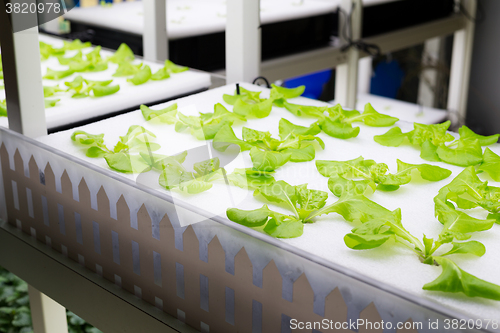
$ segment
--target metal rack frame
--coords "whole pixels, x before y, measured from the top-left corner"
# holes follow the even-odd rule
[[[67,332],[66,317],[63,305],[107,333],[116,332],[194,332],[195,330],[121,289],[5,223],[0,222],[0,264],[30,283],[30,299],[35,333],[58,333]],[[262,74],[272,80],[288,76],[295,76],[330,68],[337,67],[337,82],[341,83],[336,91],[337,99],[347,107],[354,107],[356,99],[358,60],[368,55],[352,48],[343,54],[339,46],[326,48],[262,62],[260,58],[260,33],[259,2],[252,0],[229,0],[226,36],[226,54],[227,82],[249,81]],[[9,21],[15,24],[19,17],[0,11],[0,36],[7,104],[9,112],[9,128],[30,137],[46,136],[47,130],[45,122],[41,73],[39,59],[38,32],[36,27],[13,34]],[[376,44],[386,53],[424,42],[433,37],[455,34],[448,102],[448,109],[456,112],[459,117],[465,117],[474,28],[474,23],[460,14],[457,6],[457,14],[451,17],[413,27],[368,38],[367,42]],[[145,10],[145,58],[149,60],[164,60],[168,56],[165,17],[165,0],[144,0]],[[355,2],[351,21],[354,40],[360,38],[362,7],[362,0],[343,0],[341,5],[348,13]],[[475,16],[477,0],[456,0],[471,16]],[[0,4],[3,8],[8,0],[1,0]]]

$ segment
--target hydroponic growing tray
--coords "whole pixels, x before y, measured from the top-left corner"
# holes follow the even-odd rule
[[[109,170],[103,159],[86,158],[83,151],[70,141],[71,131],[59,132],[33,141],[2,129],[0,154],[8,211],[8,221],[160,308],[203,331],[227,332],[238,331],[286,332],[289,319],[320,320],[326,318],[341,322],[363,318],[373,321],[404,322],[410,319],[425,324],[418,332],[433,332],[426,323],[447,318],[500,319],[500,303],[493,301],[421,290],[422,286],[440,275],[440,268],[421,264],[408,250],[385,245],[374,251],[354,251],[345,246],[343,238],[354,227],[336,215],[318,218],[316,222],[305,226],[304,234],[298,238],[279,240],[228,221],[225,215],[226,208],[256,209],[264,204],[249,191],[219,182],[209,191],[194,195],[166,191],[156,184],[158,175],[151,172],[137,176],[120,174]],[[394,192],[376,192],[369,198],[389,209],[402,208],[404,226],[414,235],[437,235],[442,226],[435,218],[432,199],[439,189],[450,182],[462,169],[443,163],[431,163],[452,170],[452,176],[440,182],[421,181],[409,184]],[[373,135],[384,133],[388,128],[371,128],[361,124],[359,137],[343,141],[319,133],[326,146],[325,151],[317,151],[315,159],[346,160],[361,156],[388,164],[395,171],[396,157],[408,163],[423,163],[417,150],[409,146],[394,148],[383,147],[373,141]],[[105,133],[106,143],[114,144],[130,125],[141,125],[155,133],[163,148],[158,152],[169,155],[206,145],[189,134],[175,132],[173,125],[146,123],[140,110],[81,127],[92,134]],[[497,224],[490,230],[475,237],[487,247],[486,255],[473,261],[456,260],[463,269],[496,284],[500,283],[500,268],[497,264],[500,230]],[[277,170],[275,177],[296,185],[308,183],[310,188],[327,191],[327,179],[318,173],[313,162],[287,164]],[[188,115],[212,111],[214,103],[223,103],[222,95],[234,93],[234,86],[226,86],[177,100],[180,111]],[[307,126],[314,120],[296,117],[284,109],[275,107],[268,118],[249,120],[244,126],[277,134],[279,119],[283,117],[295,124]],[[251,167],[248,153],[244,152],[226,167],[229,174],[234,167]],[[327,105],[321,102],[303,98],[288,100],[296,104]],[[263,97],[268,97],[269,90],[256,86],[243,84],[249,90],[262,90]],[[398,122],[404,132],[412,128],[410,123]],[[241,125],[233,127],[237,136],[241,137]],[[268,203],[273,210],[285,212],[282,208]],[[490,149],[500,154],[500,144]],[[328,202],[337,200],[330,194]],[[168,103],[153,108],[164,108]]]
[[[397,30],[447,17],[454,13],[454,0],[395,0],[363,0],[364,7],[362,20],[362,37],[369,37],[388,32]]]
[[[175,62],[182,59],[184,65],[205,70],[216,70],[225,68],[225,41],[226,3],[222,0],[175,0],[167,2],[167,30],[169,41],[169,52],[171,60]],[[331,32],[334,28],[333,13],[337,6],[337,2],[318,0],[262,0],[261,5],[262,43],[262,58],[266,59],[328,45],[330,41]],[[143,6],[142,1],[120,3],[109,7],[100,7],[74,8],[63,17],[71,22],[71,32],[83,32],[89,29],[94,31],[92,39],[95,43],[111,48],[117,48],[121,40],[128,42],[136,54],[143,54],[142,45],[143,23]]]
[[[127,77],[112,77],[119,65],[109,62],[108,69],[100,72],[76,73],[59,80],[53,80],[43,79],[43,86],[53,86],[57,85],[61,88],[68,88],[64,85],[64,81],[71,81],[79,75],[88,80],[114,80],[110,85],[120,84],[120,90],[116,93],[108,96],[100,97],[72,98],[72,92],[55,94],[47,99],[60,99],[56,106],[46,109],[47,128],[51,131],[62,128],[69,128],[72,124],[91,121],[93,119],[126,111],[137,109],[140,104],[148,104],[157,103],[188,94],[208,89],[211,84],[210,74],[191,70],[182,73],[172,74],[170,78],[164,80],[154,81],[150,80],[144,84],[136,86],[127,81]],[[52,57],[42,62],[42,77],[46,72],[48,67],[54,70],[65,70],[67,66],[60,65],[56,57]],[[43,35],[39,35],[39,40],[57,48],[63,46],[63,39]],[[134,63],[143,63],[150,66],[153,73],[162,68],[163,64],[136,59]],[[101,56],[105,59],[114,53],[107,50],[101,50]],[[8,127],[8,121],[6,117],[0,117],[0,126]],[[65,57],[73,56],[78,51],[67,51]],[[92,48],[82,48],[82,53],[86,54],[94,49]],[[0,100],[5,99],[5,90],[0,90]]]
[[[340,0],[261,0],[262,41],[262,59],[264,60],[330,45],[331,36],[338,36],[338,17],[337,8],[340,4]],[[186,65],[204,70],[217,70],[225,68],[225,21],[226,5],[223,0],[174,0],[167,2],[167,28],[170,44],[169,53],[172,61],[181,62]],[[99,6],[73,9],[64,16],[71,24],[71,32],[83,32],[94,31],[91,35],[85,34],[93,43],[116,49],[121,41],[128,42],[136,54],[143,55],[142,44],[143,21],[141,0],[116,4],[108,7]],[[385,0],[364,0],[362,37],[368,37],[447,17],[454,12],[454,0],[407,0],[403,1]]]

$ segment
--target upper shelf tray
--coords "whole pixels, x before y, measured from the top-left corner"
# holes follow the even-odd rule
[[[262,59],[266,60],[329,46],[332,36],[338,36],[338,17],[337,8],[340,4],[340,0],[261,0],[262,41]],[[220,70],[224,68],[226,6],[223,0],[175,0],[167,2],[167,27],[170,57],[174,62],[182,60],[185,65],[204,70]],[[136,54],[142,55],[142,43],[143,21],[141,1],[121,3],[106,7],[101,6],[71,9],[64,17],[71,22],[71,32],[82,33],[95,43],[110,48],[117,48],[120,41],[127,41]],[[454,0],[407,0],[403,1],[385,0],[364,0],[362,37],[368,37],[447,17],[454,12]],[[87,34],[90,29],[93,33]]]
[[[210,71],[223,69],[225,65],[225,43],[226,3],[221,0],[190,0],[186,1],[175,0],[167,2],[167,30],[169,41],[169,51],[171,60],[191,67]],[[318,0],[263,0],[261,4],[262,44],[262,59],[268,59],[326,46],[330,43],[330,36],[335,24],[333,18],[337,2]],[[90,38],[97,44],[116,49],[121,41],[127,41],[136,54],[143,55],[142,35],[144,22],[142,1],[121,3],[108,7],[99,6],[73,9],[64,17],[71,22],[71,32],[85,34],[90,29],[94,32]]]
[[[225,31],[226,19],[226,2],[221,0],[175,0],[167,2],[167,29],[169,39],[173,40]],[[138,35],[143,35],[143,1],[122,2],[108,7],[99,6],[73,9],[64,15],[65,19],[75,22],[88,24]],[[266,24],[287,21],[334,12],[339,4],[335,1],[311,0],[304,1],[300,0],[262,0],[261,5],[261,23]]]
[[[157,103],[188,94],[210,88],[211,82],[211,74],[190,70],[182,73],[172,74],[170,78],[164,80],[154,81],[150,80],[144,84],[136,86],[127,81],[127,77],[112,77],[119,65],[109,62],[108,69],[100,72],[82,73],[75,73],[60,80],[43,80],[43,86],[58,86],[62,88],[67,88],[63,82],[71,81],[80,74],[84,79],[95,80],[113,80],[112,85],[119,84],[121,89],[115,94],[102,97],[72,98],[72,93],[60,93],[53,96],[48,99],[60,99],[56,106],[45,109],[47,125],[50,132],[59,128],[67,128],[74,124],[117,113],[137,109],[140,104],[148,104]],[[54,56],[42,62],[42,77],[46,73],[48,68],[55,70],[65,70],[68,66],[62,66]],[[38,40],[60,48],[64,44],[62,39],[44,35],[40,35]],[[135,63],[143,63],[150,66],[153,73],[164,66],[162,64],[136,59]],[[0,117],[0,126],[8,127],[8,121],[6,117]],[[112,55],[112,51],[101,50],[101,56],[105,58]],[[5,99],[5,90],[0,90],[0,100]],[[78,51],[67,51],[65,57],[74,55]],[[94,48],[84,48],[81,53],[89,53]]]

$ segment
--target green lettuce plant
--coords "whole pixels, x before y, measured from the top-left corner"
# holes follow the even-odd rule
[[[224,179],[230,184],[244,188],[254,190],[273,181],[272,172],[267,172],[250,169],[235,169],[232,174],[227,175],[225,170],[220,165],[219,158],[215,158],[194,163],[191,167],[195,171],[189,171],[183,164],[188,153],[187,151],[173,156],[169,156],[153,153],[162,147],[153,141],[156,137],[153,133],[138,125],[132,125],[126,135],[121,137],[113,149],[108,148],[104,142],[104,134],[93,134],[80,130],[74,131],[70,138],[85,149],[86,156],[93,158],[104,158],[110,169],[123,173],[142,173],[154,170],[160,172],[159,185],[168,190],[176,189],[192,194],[200,193],[211,188],[214,181]],[[156,115],[150,119],[160,118],[168,112]],[[155,114],[149,113],[150,117]]]
[[[268,185],[274,182],[273,172],[255,170],[252,168],[235,168],[232,173],[227,175],[227,179],[231,184],[239,187],[245,189],[252,190],[256,190],[263,186]]]
[[[423,290],[450,292],[455,293],[460,292],[470,297],[481,297],[500,301],[500,286],[494,284],[478,278],[460,269],[456,263],[451,260],[448,256],[465,254],[477,256],[483,256],[486,250],[483,244],[477,241],[464,241],[470,238],[472,233],[489,229],[493,224],[494,220],[480,220],[467,217],[444,204],[437,208],[444,218],[444,226],[437,240],[427,238],[424,234],[422,242],[404,228],[401,221],[401,213],[400,209],[382,214],[373,219],[359,220],[363,223],[344,237],[345,244],[351,249],[360,250],[372,249],[380,246],[391,239],[413,251],[419,258],[422,263],[442,267],[442,272],[435,280],[424,285]],[[453,247],[447,250],[440,250],[446,243]]]
[[[500,182],[500,157],[488,148],[486,148],[483,154],[483,163],[479,166],[478,171],[481,172],[486,172],[493,179],[498,182]]]
[[[63,46],[59,48],[55,48],[53,45],[40,41],[39,40],[39,44],[41,60],[44,61],[51,57],[60,57],[64,55],[68,50],[82,50],[80,49],[91,47],[91,42],[86,42],[84,43],[77,39],[71,42],[63,41]]]
[[[242,116],[247,117],[265,118],[270,114],[273,104],[282,108],[287,99],[299,97],[305,91],[305,86],[300,86],[296,88],[290,88],[280,87],[273,84],[272,85],[269,98],[260,98],[261,91],[251,91],[239,86],[239,92],[235,91],[233,95],[224,94],[223,99],[226,103],[233,106],[233,112]]]
[[[152,109],[145,105],[140,105],[140,109],[143,116],[146,121],[149,121],[153,119],[160,122],[170,124],[175,124],[177,120],[176,116],[177,114],[177,103],[175,103],[163,109],[157,110]]]
[[[0,117],[7,117],[7,111],[6,100],[0,100]]]
[[[228,111],[222,104],[219,103],[214,106],[214,113],[200,113],[200,116],[186,116],[178,111],[177,114],[177,121],[175,125],[175,129],[177,132],[181,132],[189,128],[192,135],[196,137],[199,140],[206,140],[213,139],[223,126],[232,126],[235,121],[245,122],[246,121],[245,117],[239,115]]]
[[[299,86],[295,88],[289,88],[278,86],[274,84],[271,84],[272,87],[270,93],[270,99],[272,99],[274,104],[279,107],[285,107],[284,103],[289,99],[295,98],[301,96],[305,90],[305,86]]]
[[[283,238],[293,238],[303,235],[303,223],[313,223],[316,217],[336,212],[348,221],[365,221],[391,213],[388,210],[355,191],[343,191],[343,195],[334,204],[326,205],[328,193],[323,191],[308,189],[306,184],[293,186],[283,181],[275,181],[256,190],[254,195],[260,195],[269,201],[287,208],[293,214],[287,215],[270,210],[266,204],[259,209],[246,211],[235,208],[227,209],[227,217],[234,222],[263,231],[274,237]]]
[[[346,139],[355,137],[359,134],[360,128],[358,127],[353,127],[353,123],[362,122],[366,125],[374,127],[382,127],[395,125],[394,124],[400,119],[379,113],[372,107],[370,103],[366,103],[363,114],[355,110],[350,111],[348,110],[343,110],[341,106],[338,104],[332,108],[328,108],[329,117],[325,117],[320,123],[322,130],[327,134],[335,138]]]
[[[482,256],[486,250],[482,243],[469,239],[473,233],[490,229],[495,221],[491,219],[482,220],[472,218],[454,209],[443,203],[435,208],[442,217],[443,229],[436,240],[423,236],[422,242],[403,227],[401,209],[391,211],[370,200],[355,190],[356,186],[352,180],[347,180],[346,188],[335,203],[326,206],[326,201],[328,196],[326,192],[307,189],[307,185],[292,186],[283,181],[274,182],[260,187],[255,193],[274,203],[290,210],[291,214],[284,214],[272,210],[266,205],[254,210],[243,210],[232,208],[227,210],[227,217],[234,222],[262,231],[274,237],[283,238],[300,237],[303,232],[303,224],[313,222],[315,217],[336,212],[348,222],[361,223],[343,238],[349,248],[356,250],[374,249],[392,240],[406,247],[416,254],[422,263],[442,267],[442,272],[435,280],[424,285],[423,289],[433,291],[460,292],[470,297],[479,297],[500,300],[500,286],[491,283],[478,278],[464,271],[449,257],[464,254]],[[447,245],[447,249],[442,249],[442,245]]]
[[[119,63],[119,67],[113,76],[131,76],[133,77],[127,80],[135,85],[143,84],[150,80],[163,80],[168,78],[174,73],[179,73],[188,70],[188,67],[183,67],[176,65],[167,59],[165,62],[165,66],[161,68],[153,74],[150,67],[146,65],[141,64],[135,65],[128,62],[123,62]]]
[[[304,105],[294,104],[287,102],[282,103],[286,109],[297,117],[314,118],[322,120],[327,116],[327,110],[330,108],[327,106],[318,106]]]
[[[172,74],[179,73],[186,71],[190,68],[187,67],[179,66],[175,64],[169,60],[166,60],[164,66],[154,73],[152,73],[151,68],[147,65],[141,64],[131,64],[130,57],[124,56],[118,58],[117,63],[118,63],[118,67],[113,76],[118,77],[124,77],[133,76],[127,80],[135,85],[143,84],[150,80],[161,80],[168,79]]]
[[[44,105],[45,109],[54,107],[55,105],[56,107],[57,102],[61,101],[59,100],[61,99],[44,99]]]
[[[52,70],[51,68],[47,68],[46,74],[45,74],[43,78],[46,79],[55,80],[59,80],[69,76],[73,74],[74,72],[75,71],[70,69],[62,70]]]
[[[43,89],[44,93],[44,97],[49,97],[54,95],[64,90],[65,89],[61,89],[57,86],[49,87],[51,86],[44,86]],[[0,100],[0,117],[6,117],[8,116],[7,111],[6,100]],[[49,99],[45,98],[44,101],[44,106],[45,108],[49,108],[53,107],[57,104],[56,103],[60,101],[60,99]],[[0,86],[0,89],[4,87]]]
[[[328,184],[329,189],[339,198],[349,183],[348,179],[355,179],[352,184],[354,184],[356,189],[362,193],[369,187],[385,191],[391,191],[396,190],[402,185],[408,184],[411,180],[413,171],[417,170],[423,179],[431,181],[439,181],[451,176],[451,171],[437,166],[426,164],[410,164],[397,160],[397,173],[393,174],[388,174],[389,167],[384,163],[378,163],[373,160],[366,160],[361,156],[355,159],[344,161],[336,161],[316,160],[316,166],[319,172],[325,177],[329,177]]]
[[[459,130],[460,138],[457,139],[447,131],[451,123],[449,120],[441,124],[435,124],[429,125],[414,123],[414,130],[403,134],[399,127],[391,128],[386,134],[374,136],[374,140],[378,143],[385,146],[396,147],[400,145],[407,139],[411,144],[419,146],[421,151],[420,157],[429,161],[442,161],[451,164],[465,167],[482,163],[483,159],[482,146],[490,145],[498,141],[500,134],[489,136],[484,136],[476,134],[466,126],[462,126]]]
[[[120,87],[119,85],[110,85],[114,80],[98,81],[94,81],[85,79],[81,76],[77,76],[72,81],[68,81],[63,84],[68,87],[66,91],[73,92],[72,98],[83,98],[92,96],[95,97],[101,97],[110,95],[115,93],[119,91]]]
[[[240,86],[240,95],[236,92],[232,95],[224,94],[223,99],[226,103],[233,106],[233,113],[246,117],[264,118],[268,116],[272,109],[273,103],[273,99],[269,98],[269,99],[260,98],[261,91],[251,91],[244,88]]]
[[[133,77],[126,80],[130,82],[135,85],[140,85],[145,83],[151,79],[152,73],[150,68],[148,65],[144,65],[132,76]]]
[[[133,125],[128,130],[127,134],[121,137],[113,149],[108,148],[104,142],[104,134],[100,134],[94,135],[81,130],[74,131],[70,139],[86,148],[86,156],[93,158],[104,158],[111,169],[118,172],[125,173],[139,173],[146,172],[154,168],[158,168],[159,162],[168,156],[157,155],[150,153],[161,148],[158,143],[152,142],[156,137],[153,133],[138,125]]]
[[[360,127],[354,127],[353,124],[357,122],[362,122],[366,125],[374,127],[384,127],[393,125],[400,119],[382,114],[378,112],[367,102],[363,114],[356,110],[345,110],[338,104],[332,107],[321,106],[319,107],[293,104],[284,101],[285,108],[293,114],[300,117],[311,117],[319,119],[318,124],[323,131],[330,136],[341,139],[347,139],[357,137],[360,131]]]
[[[100,54],[101,48],[100,46],[96,46],[91,52],[87,53],[84,57],[81,51],[80,51],[71,57],[67,57],[59,56],[58,58],[60,65],[68,65],[69,69],[75,72],[97,72],[105,70],[108,68],[107,61],[103,59]]]
[[[57,57],[60,56],[65,55],[63,54],[67,51],[63,48],[55,48],[50,44],[40,41],[39,40],[40,53],[41,57],[41,61],[44,61],[53,56]]]
[[[25,282],[13,274],[1,267],[0,268],[0,332],[13,333],[33,333],[30,307],[29,303],[28,286]],[[69,333],[103,333],[86,322],[68,309],[66,312],[67,316],[68,330]]]
[[[121,43],[117,50],[116,50],[114,54],[106,59],[109,63],[110,62],[118,64],[125,62],[132,62],[135,58],[135,56],[133,52],[127,44],[123,43]]]
[[[58,87],[60,86],[58,85],[54,86],[43,86],[44,98],[44,105],[45,109],[53,107],[61,100],[59,99],[49,99],[46,97],[51,97],[67,90]]]
[[[178,65],[167,59],[164,64],[163,71],[164,71],[169,74],[174,74],[184,72],[188,70],[189,68],[190,67],[182,66]]]
[[[188,70],[189,68],[184,66],[180,66],[175,64],[169,60],[165,60],[164,67],[160,68],[158,71],[151,75],[150,79],[153,80],[163,80],[168,78],[173,74],[180,73]]]
[[[82,48],[91,47],[90,43],[82,43],[78,39],[70,43],[66,42],[61,52],[47,46],[44,47],[45,56],[49,57],[52,56],[56,56],[60,64],[69,67],[63,70],[54,70],[48,67],[44,79],[59,80],[69,76],[76,72],[96,72],[106,70],[108,67],[107,61],[102,58],[100,54],[101,48],[100,46],[95,47],[92,51],[88,53],[84,56],[81,51],[78,51],[73,57],[64,57],[65,51],[67,50],[81,50]]]
[[[259,209],[248,211],[232,208],[227,210],[227,216],[230,220],[248,227],[257,228],[262,230],[273,237],[284,238],[292,238],[301,236],[303,233],[303,224],[313,222],[308,218],[311,213],[319,210],[325,205],[328,194],[322,191],[308,189],[306,184],[298,186],[292,186],[282,180],[261,186],[256,192],[271,202],[282,204],[293,213],[289,215],[283,214],[269,209],[267,205],[264,205]]]
[[[442,209],[447,208],[455,210],[456,208],[465,210],[480,207],[489,212],[488,220],[495,222],[500,223],[500,187],[489,186],[487,181],[481,181],[477,175],[476,170],[472,166],[465,169],[447,185],[440,189],[438,194],[434,199],[436,207],[436,214],[441,223],[445,223],[446,214],[442,214]],[[457,214],[468,216],[465,212],[457,211]]]
[[[209,189],[213,186],[212,182],[223,177],[223,171],[220,167],[220,162],[218,157],[193,164],[193,172],[186,170],[179,160],[171,159],[162,163],[163,170],[160,176],[159,181],[160,186],[170,190],[177,188],[190,194],[195,194],[200,193]]]
[[[156,121],[168,124],[175,124],[175,128],[176,132],[182,132],[189,129],[191,134],[199,140],[208,140],[213,139],[216,133],[225,125],[231,126],[236,121],[246,121],[245,117],[230,112],[221,104],[219,103],[214,106],[214,113],[199,113],[201,116],[186,116],[177,110],[177,104],[173,104],[161,110],[154,110],[144,105],[140,107],[142,113],[145,120],[149,121],[156,118]]]
[[[254,169],[262,171],[273,171],[289,161],[296,162],[302,162],[314,160],[315,154],[315,148],[312,142],[316,141],[324,150],[324,144],[322,140],[315,136],[320,132],[320,128],[315,123],[309,127],[305,127],[293,124],[282,117],[279,124],[279,133],[280,139],[273,138],[269,132],[264,132],[244,127],[242,131],[243,133],[242,140],[238,139],[230,126],[225,125],[218,131],[213,140],[215,148],[224,151],[229,145],[234,144],[238,145],[242,151],[249,150]]]
[[[65,92],[66,90],[59,87],[59,85],[55,85],[57,86],[43,86],[43,89],[44,97],[51,97],[61,92]]]
[[[33,333],[31,315],[29,305],[28,286],[25,282],[6,270],[0,267],[0,332],[12,332]]]
[[[83,42],[79,39],[76,39],[72,41],[63,41],[63,45],[62,49],[66,51],[69,50],[80,50],[86,48],[88,48],[92,46],[90,42]]]
[[[125,77],[132,76],[136,74],[140,71],[143,66],[143,63],[135,64],[125,61],[118,63],[118,68],[112,76],[115,77]]]
[[[193,171],[188,171],[186,167],[182,164],[186,155],[179,154],[178,156],[184,156],[182,160],[177,158],[173,160],[169,158],[165,158],[161,160],[161,165],[162,171],[159,180],[159,185],[168,190],[177,189],[192,194],[196,194],[211,189],[214,181],[220,181],[224,180],[226,183],[246,189],[256,190],[265,185],[272,183],[274,179],[271,172],[264,172],[251,169],[235,169],[232,173],[228,175],[223,167],[220,166],[220,161],[218,157],[194,163],[192,166]]]
[[[239,115],[246,117],[265,118],[270,114],[273,104],[279,107],[284,107],[284,103],[289,99],[299,97],[305,91],[305,86],[301,86],[294,88],[290,88],[280,87],[272,84],[272,86],[269,99],[260,98],[261,91],[251,91],[239,86],[239,94],[236,90],[233,95],[224,94],[223,99],[226,103],[233,106],[233,112]]]

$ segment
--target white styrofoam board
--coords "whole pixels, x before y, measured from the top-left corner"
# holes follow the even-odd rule
[[[222,0],[168,0],[167,5],[167,31],[169,39],[177,39],[225,31],[226,2]],[[143,9],[141,1],[119,3],[109,6],[98,6],[73,9],[63,16],[69,20],[80,23],[88,24],[139,35],[143,34]],[[261,0],[261,24],[267,24],[309,17],[335,11],[340,4],[340,0]],[[363,0],[363,6],[372,6],[400,0]]]
[[[447,119],[447,111],[445,110],[421,106],[416,104],[371,94],[358,93],[356,104],[356,109],[362,111],[363,111],[366,103],[370,103],[378,111],[398,118],[401,120],[409,122],[416,122],[426,124],[433,124],[442,122]],[[331,100],[329,104],[336,104],[335,100]]]
[[[226,22],[226,0],[168,0],[167,5],[167,37],[171,40],[225,31]],[[143,35],[143,6],[142,1],[121,2],[108,7],[99,6],[82,8],[74,8],[64,15],[65,19],[75,22],[83,23],[139,35]],[[261,24],[267,24],[315,16],[335,11],[340,1],[314,0],[261,0]]]
[[[281,241],[405,291],[422,297],[473,317],[500,320],[500,302],[477,298],[468,298],[463,295],[423,291],[422,286],[436,278],[441,273],[441,268],[422,264],[414,253],[404,247],[390,242],[376,249],[363,251],[354,251],[345,246],[343,238],[354,226],[336,214],[319,218],[316,222],[304,226],[304,234],[300,237]],[[434,205],[432,199],[441,187],[449,183],[463,168],[439,162],[431,163],[451,170],[453,174],[447,179],[437,182],[416,180],[394,192],[376,192],[369,198],[389,209],[402,208],[404,226],[415,236],[421,238],[424,233],[429,237],[436,238],[443,226],[434,218]],[[388,128],[373,128],[360,124],[361,130],[357,138],[342,140],[319,134],[326,144],[325,151],[317,151],[316,159],[347,160],[360,156],[389,164],[391,172],[395,172],[397,158],[409,163],[429,163],[419,158],[419,150],[407,144],[396,148],[381,146],[373,141],[373,135],[385,133]],[[94,133],[105,133],[106,142],[112,146],[130,125],[142,125],[156,134],[162,146],[160,153],[169,155],[204,145],[205,141],[198,141],[188,133],[176,133],[173,126],[150,122],[146,123],[139,110],[81,127],[81,129]],[[234,186],[226,186],[220,181],[209,191],[195,195],[187,195],[174,190],[170,193],[173,197],[215,214],[225,216],[226,208],[256,209],[267,203],[270,208],[285,213],[290,213],[280,207],[253,196],[251,192]],[[472,237],[486,245],[487,253],[481,258],[457,256],[454,260],[466,271],[490,282],[500,284],[500,267],[497,262],[500,251],[500,226],[495,224],[491,230],[476,234]],[[275,179],[286,181],[293,185],[308,183],[310,188],[328,191],[326,178],[320,175],[312,162],[288,163],[276,172]],[[234,93],[234,86],[226,86],[177,100],[180,109],[187,114],[194,115],[198,112],[211,112],[214,103],[223,103],[222,93]],[[235,134],[240,137],[243,126],[271,132],[274,136],[278,136],[278,122],[283,116],[293,123],[307,126],[315,119],[299,118],[281,108],[273,107],[272,115],[263,119],[252,119],[245,123],[234,126]],[[84,149],[73,144],[70,139],[71,131],[66,131],[39,138],[40,141],[77,157],[88,163],[107,168],[104,159],[91,159],[84,156]],[[229,174],[236,167],[251,167],[251,161],[247,151],[226,167]],[[300,97],[289,101],[296,104],[328,105],[325,103]],[[153,180],[153,187],[161,192],[165,191],[156,183],[158,175],[153,171],[141,176]],[[263,91],[262,96],[267,97],[270,90],[243,83],[244,88]],[[401,121],[396,124],[406,132],[412,129],[412,124]],[[490,146],[495,153],[500,154],[500,145]],[[333,203],[338,199],[331,194],[327,203]],[[474,216],[485,217],[485,212],[472,212]],[[138,176],[119,174],[127,179],[136,179]],[[492,185],[500,187],[500,183],[488,179]],[[160,108],[173,102],[156,106]],[[487,179],[487,175],[480,174],[482,178]]]
[[[71,81],[80,74],[84,79],[95,80],[106,80],[113,79],[112,85],[119,84],[121,89],[113,95],[96,98],[92,97],[77,99],[71,98],[72,93],[59,93],[47,99],[60,99],[56,106],[45,110],[48,129],[71,124],[80,121],[132,108],[138,105],[163,100],[207,88],[211,85],[210,74],[193,71],[188,71],[172,75],[167,80],[154,81],[150,80],[144,84],[136,86],[127,81],[127,77],[112,77],[119,65],[110,62],[106,71],[87,73],[76,73],[60,80],[43,80],[43,86],[53,86],[58,85],[62,88],[66,88],[64,82]],[[42,62],[42,75],[46,74],[47,68],[62,70],[67,69],[67,66],[62,66],[54,56]],[[62,39],[44,35],[39,35],[39,40],[60,48],[63,44]],[[142,62],[150,66],[153,73],[164,66],[160,64],[136,59],[135,63]],[[0,126],[8,127],[8,121],[6,117],[0,117]],[[105,50],[101,50],[101,56],[105,58],[111,56],[112,52]],[[65,57],[74,55],[78,51],[67,51]],[[0,99],[5,99],[5,90],[0,90]],[[85,54],[89,52],[94,48],[86,48],[81,51]]]

